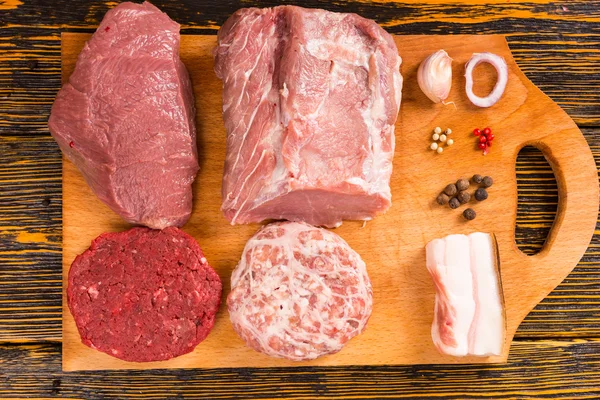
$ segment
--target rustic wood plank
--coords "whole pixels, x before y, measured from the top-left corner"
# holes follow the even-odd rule
[[[596,22],[600,21],[599,0],[571,0],[567,2],[552,0],[511,0],[477,0],[473,1],[461,0],[427,0],[415,2],[408,1],[386,0],[371,1],[365,0],[292,0],[284,3],[300,5],[307,7],[323,7],[327,5],[332,11],[343,12],[356,12],[374,19],[386,26],[395,26],[406,23],[423,24],[434,27],[450,22],[464,23],[465,16],[475,23],[483,22],[488,23],[507,18],[542,20]],[[35,21],[37,25],[66,27],[66,25],[87,28],[97,25],[108,9],[113,7],[121,1],[93,0],[58,0],[50,4],[43,0],[21,0],[5,18],[5,23],[19,25],[28,19]],[[236,10],[243,7],[269,7],[281,4],[278,0],[234,0],[226,2],[214,1],[197,2],[192,0],[174,2],[167,0],[156,0],[152,3],[160,8],[186,27],[213,29],[224,22],[226,18]],[[519,27],[510,27],[516,33],[524,30]]]
[[[334,399],[365,398],[458,398],[544,398],[548,397],[579,398],[598,398],[600,394],[600,375],[597,370],[600,359],[600,339],[555,341],[549,340],[515,342],[509,356],[509,366],[489,365],[384,366],[380,367],[239,369],[127,371],[64,373],[60,371],[60,344],[14,345],[0,345],[0,397],[32,397],[100,399],[109,397],[123,399],[199,398],[222,399],[226,398],[245,399],[285,398],[304,399],[320,396]]]
[[[50,137],[0,137],[0,266],[0,340],[18,341],[29,340],[60,340],[62,279],[60,275],[62,231],[61,162],[60,153],[57,146]]]
[[[61,206],[61,157],[58,148],[51,137],[24,136],[0,137],[0,257],[0,341],[24,341],[47,340],[57,341],[61,339]],[[599,337],[600,323],[600,229],[598,229],[583,259],[567,279],[530,313],[517,331],[516,338],[551,337]],[[526,148],[521,153],[517,161],[519,196],[516,234],[519,247],[531,255],[540,249],[553,222],[557,201],[556,183],[548,164],[537,150]],[[600,168],[600,129],[583,129],[584,133]]]

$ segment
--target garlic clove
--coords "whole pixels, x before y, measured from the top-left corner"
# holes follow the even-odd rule
[[[435,103],[444,102],[448,97],[451,88],[452,80],[452,68],[451,66],[452,60],[444,50],[439,50],[429,56],[420,64],[417,77],[419,86],[425,95]]]

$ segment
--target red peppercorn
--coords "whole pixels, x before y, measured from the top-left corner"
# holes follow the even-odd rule
[[[481,134],[481,130],[477,128],[473,130],[474,137],[475,136],[480,136]]]
[[[479,150],[480,149],[485,150],[487,147],[487,143],[483,142],[482,142],[478,143]]]
[[[491,147],[493,143],[492,142],[488,140],[488,142],[486,143],[488,147]]]
[[[479,138],[479,142],[482,143],[487,142],[487,137],[483,135],[482,134]]]
[[[486,136],[488,141],[492,141],[495,137],[494,135],[490,133],[490,134]]]
[[[73,141],[72,140],[69,144],[70,147],[73,148],[74,148],[74,144],[75,145]]]
[[[483,132],[486,136],[490,134],[491,134],[491,129],[488,127],[486,127],[483,131]]]

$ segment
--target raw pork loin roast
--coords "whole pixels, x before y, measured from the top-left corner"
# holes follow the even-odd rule
[[[192,206],[192,194],[191,185],[198,171],[193,93],[187,70],[179,58],[179,25],[151,4],[123,3],[107,13],[95,34],[87,43],[79,56],[75,69],[68,82],[58,94],[49,121],[49,129],[63,152],[79,169],[95,194],[114,211],[129,222],[160,229],[172,225],[181,226],[189,219]]]
[[[215,70],[223,82],[223,116],[227,132],[227,152],[223,182],[223,212],[231,224],[255,222],[273,218],[307,222],[314,225],[337,226],[345,219],[368,220],[388,209],[391,204],[390,179],[394,149],[394,126],[400,106],[402,79],[399,70],[401,61],[392,37],[374,22],[354,14],[344,14],[292,6],[282,6],[268,9],[240,9],[219,30]]]

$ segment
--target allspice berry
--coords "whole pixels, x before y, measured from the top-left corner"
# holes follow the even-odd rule
[[[455,184],[449,184],[445,187],[444,192],[445,194],[451,197],[456,195],[458,191],[458,190]]]
[[[449,202],[449,206],[451,209],[455,209],[459,207],[460,205],[460,203],[458,199],[454,197],[455,198],[450,199]]]
[[[483,181],[483,177],[481,175],[477,174],[474,174],[472,178],[472,182],[475,184],[479,184]]]
[[[469,208],[463,211],[463,217],[467,220],[471,220],[475,219],[476,215],[476,212],[471,208]]]
[[[449,196],[444,193],[441,193],[437,198],[436,200],[439,205],[443,205],[447,204],[450,198]]]
[[[487,176],[486,175],[483,179],[482,184],[483,187],[488,188],[492,186],[493,184],[493,180],[491,177]]]
[[[467,190],[463,190],[459,192],[456,198],[457,198],[460,203],[461,204],[465,204],[469,202],[471,198],[470,192],[469,194]]]
[[[488,198],[488,194],[486,190],[483,188],[478,188],[475,193],[475,196],[476,200],[481,201],[485,200]]]
[[[456,186],[459,192],[462,191],[466,190],[468,189],[470,185],[468,180],[466,179],[460,179],[456,182]]]

